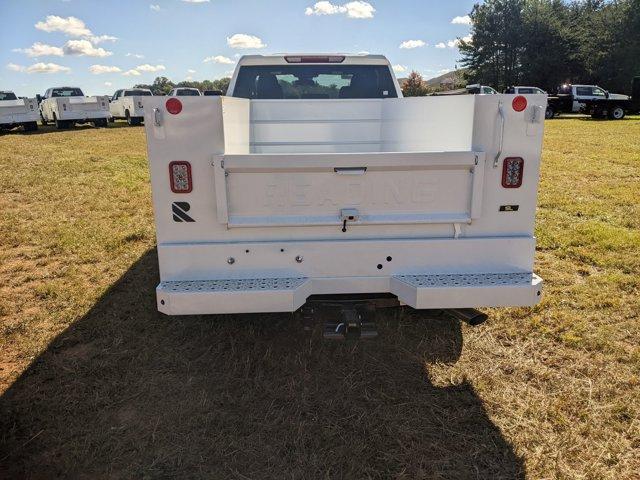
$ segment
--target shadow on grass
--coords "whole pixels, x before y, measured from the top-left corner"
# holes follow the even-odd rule
[[[90,130],[109,129],[132,128],[138,128],[135,126],[129,126],[125,121],[115,121],[117,122],[111,123],[106,127],[96,127],[91,124],[79,124],[72,127],[61,129],[57,129],[54,124],[44,125],[38,124],[38,130],[30,132],[26,132],[20,127],[16,127],[10,130],[1,130],[0,135],[25,135],[23,136],[37,135],[54,133],[67,132]]]
[[[456,362],[462,350],[461,327],[455,320],[430,316],[428,312],[395,309],[380,311],[379,340],[349,344],[324,342],[318,332],[308,333],[291,314],[191,317],[169,317],[156,313],[154,291],[157,281],[156,252],[145,254],[85,315],[54,340],[0,399],[0,477],[13,479],[100,478],[369,478],[524,479],[524,464],[485,413],[482,402],[468,382],[440,389],[429,382],[428,367],[435,362]]]

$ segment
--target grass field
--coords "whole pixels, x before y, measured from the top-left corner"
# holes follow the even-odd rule
[[[639,479],[640,472],[640,117],[613,122],[576,118],[547,121],[537,226],[537,271],[546,281],[543,302],[534,309],[491,309],[489,323],[475,328],[425,312],[395,309],[380,312],[380,340],[350,344],[325,343],[316,332],[308,333],[289,315],[171,318],[156,313],[154,294],[157,271],[143,129],[117,124],[107,129],[42,130],[32,135],[10,134],[0,138],[0,479],[313,478],[488,479]]]

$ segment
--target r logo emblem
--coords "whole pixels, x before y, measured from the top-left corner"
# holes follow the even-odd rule
[[[186,202],[174,202],[172,205],[173,220],[176,222],[195,222],[195,220],[189,216],[186,212],[190,211],[190,204]]]

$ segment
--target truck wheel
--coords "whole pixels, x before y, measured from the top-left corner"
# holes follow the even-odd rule
[[[23,125],[24,131],[27,132],[37,131],[38,130],[38,126],[37,122],[28,122],[24,124]]]
[[[111,123],[115,123],[115,117],[111,116],[110,116],[108,120],[110,124]]]
[[[108,122],[106,118],[102,119],[97,119],[94,121],[93,122],[94,126],[98,128],[104,128],[108,126]]]
[[[125,116],[127,124],[130,126],[136,125],[135,120],[131,118],[129,110],[126,110],[125,112]]]
[[[545,119],[552,119],[554,116],[555,114],[554,109],[548,106],[546,109],[545,114]]]
[[[609,118],[615,120],[620,120],[624,118],[625,116],[625,110],[620,106],[614,106],[608,113]]]
[[[69,128],[70,124],[68,121],[58,120],[54,113],[54,121],[56,128],[60,130]]]

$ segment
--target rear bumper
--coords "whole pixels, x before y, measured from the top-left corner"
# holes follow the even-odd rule
[[[366,278],[324,278],[312,279],[301,277],[184,281],[161,282],[156,289],[158,310],[171,315],[251,313],[272,312],[293,312],[302,306],[310,295],[337,291],[341,293],[391,293],[408,306],[419,309],[462,308],[509,306],[533,306],[540,301],[542,289],[542,279],[533,273],[491,273],[487,274],[453,274],[419,275]]]
[[[110,116],[110,112],[107,110],[97,110],[95,111],[83,111],[79,112],[71,111],[64,111],[60,112],[57,118],[63,121],[79,121],[77,122],[86,121],[91,121],[101,119],[108,119]]]

